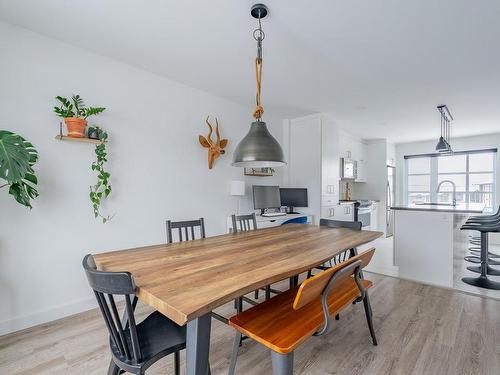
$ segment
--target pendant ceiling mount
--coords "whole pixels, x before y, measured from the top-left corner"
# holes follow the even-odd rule
[[[264,108],[261,101],[262,81],[262,68],[263,64],[262,51],[262,45],[266,35],[262,29],[261,19],[267,16],[268,12],[268,8],[263,4],[255,4],[251,9],[251,15],[258,20],[258,28],[254,30],[253,36],[257,44],[257,56],[255,60],[256,78],[257,93],[256,94],[256,106],[253,113],[254,121],[251,125],[250,130],[237,146],[234,153],[232,165],[237,167],[258,168],[277,167],[286,165],[283,151],[279,143],[271,134],[268,129],[266,124],[262,119],[264,112]]]
[[[438,142],[435,149],[440,153],[445,154],[449,153],[453,153],[450,143],[451,129],[451,121],[453,121],[453,117],[451,113],[446,105],[440,105],[436,107],[440,113],[441,117],[441,134]]]
[[[251,10],[251,14],[254,18],[258,19],[262,19],[266,17],[268,13],[268,9],[266,5],[262,4],[256,4],[252,6]]]

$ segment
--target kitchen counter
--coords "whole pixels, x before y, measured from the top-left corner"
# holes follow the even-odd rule
[[[453,264],[455,243],[456,239],[464,235],[460,228],[470,215],[477,215],[482,213],[484,209],[484,204],[471,203],[469,204],[459,204],[455,206],[439,205],[415,205],[415,204],[391,207],[394,211],[394,241],[395,263],[398,267],[399,277],[428,284],[441,286],[453,289],[454,271]]]
[[[479,214],[484,212],[485,205],[481,203],[459,203],[455,206],[449,205],[434,205],[428,204],[422,205],[418,204],[414,204],[395,206],[391,207],[392,210],[402,210],[423,211],[446,212],[450,213],[465,214],[472,214],[474,213]]]

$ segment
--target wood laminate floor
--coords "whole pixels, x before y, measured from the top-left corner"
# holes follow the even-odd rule
[[[438,375],[443,374],[500,374],[500,301],[373,274],[365,275],[376,283],[371,292],[371,299],[374,312],[374,321],[379,344],[376,348],[371,344],[362,305],[351,306],[333,326],[330,332],[322,337],[313,337],[295,352],[295,374],[363,374],[367,375],[408,374]],[[103,320],[97,311],[93,310],[54,322],[0,337],[0,374],[19,375],[23,374],[79,375],[106,374],[109,358],[108,339]],[[212,344],[210,358],[213,374],[226,374],[234,334],[231,328],[217,321],[212,322]],[[271,374],[271,364],[269,352],[255,342],[245,341],[239,355],[236,374],[249,375]],[[150,369],[149,374],[173,374],[172,358],[165,358]],[[232,310],[229,304],[220,308],[218,312],[230,315]],[[141,315],[149,311],[143,305],[138,310]]]

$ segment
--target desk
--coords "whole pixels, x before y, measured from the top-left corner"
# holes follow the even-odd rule
[[[308,214],[287,214],[280,216],[269,217],[258,215],[256,215],[257,227],[258,229],[279,226],[288,221],[293,219],[307,217],[307,224],[311,224],[313,220],[313,216]],[[232,220],[230,215],[227,219],[227,233],[230,233],[232,230]]]
[[[187,375],[206,375],[209,349],[212,310],[243,295],[268,285],[304,272],[328,261],[341,251],[362,245],[382,236],[382,232],[364,231],[355,231],[343,228],[330,228],[310,225],[291,224],[283,226],[229,234],[191,241],[145,247],[98,254],[93,256],[99,270],[114,271],[127,271],[131,273],[137,286],[136,296],[181,326],[187,323],[187,348],[186,359]]]

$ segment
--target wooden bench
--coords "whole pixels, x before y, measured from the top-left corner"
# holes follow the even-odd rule
[[[377,345],[372,319],[372,313],[367,291],[373,285],[371,281],[362,278],[362,270],[370,261],[376,249],[372,248],[306,280],[299,286],[278,295],[229,319],[229,325],[237,330],[229,371],[229,375],[234,373],[241,336],[245,335],[265,346],[271,350],[273,366],[273,375],[291,375],[293,371],[293,351],[311,336],[325,334],[328,330],[332,317],[355,302],[363,301],[369,328],[372,338],[373,344]]]

